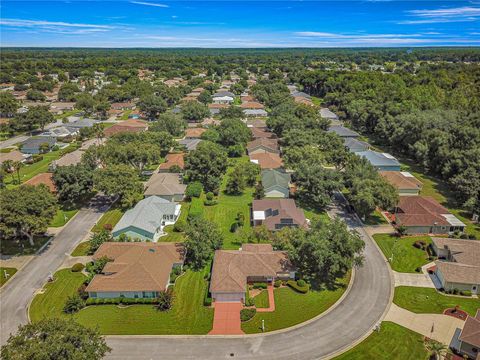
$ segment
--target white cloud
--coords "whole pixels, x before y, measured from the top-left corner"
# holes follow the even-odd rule
[[[407,10],[406,13],[415,19],[409,20],[403,20],[398,22],[398,24],[422,24],[441,23],[464,22],[468,22],[477,21],[480,16],[480,7],[464,6],[465,7],[430,9]]]
[[[115,27],[107,25],[87,24],[77,23],[57,22],[37,20],[13,19],[0,19],[0,25],[10,26],[17,27],[55,27],[78,28],[84,28],[107,29],[112,29]]]
[[[132,1],[129,3],[140,5],[151,6],[155,7],[168,8],[169,6],[165,4],[154,3],[146,2],[136,1]]]

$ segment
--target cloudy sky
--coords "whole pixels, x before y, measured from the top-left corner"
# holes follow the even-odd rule
[[[165,1],[154,0],[92,1],[14,1],[2,0],[0,11],[0,46],[83,47],[267,47],[334,47],[445,46],[480,46],[480,0],[468,1],[398,1],[381,0],[343,1]]]

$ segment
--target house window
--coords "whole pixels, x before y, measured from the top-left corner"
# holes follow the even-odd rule
[[[90,297],[95,298],[97,297],[97,293],[95,292],[91,292],[90,295]]]

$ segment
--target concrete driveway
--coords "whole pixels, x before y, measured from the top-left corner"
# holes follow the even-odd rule
[[[0,331],[0,344],[4,344],[11,333],[15,332],[20,324],[26,324],[28,320],[27,315],[27,308],[37,290],[43,287],[48,278],[49,274],[53,274],[80,241],[82,240],[92,227],[109,207],[107,199],[98,196],[93,199],[91,205],[87,208],[80,210],[54,238],[48,246],[41,253],[37,255],[18,272],[13,279],[4,285],[0,293],[0,312],[1,316]]]
[[[364,253],[365,259],[364,265],[357,270],[351,290],[341,303],[331,311],[317,319],[289,330],[263,334],[221,337],[213,336],[107,336],[107,343],[114,349],[106,358],[113,359],[160,359],[164,360],[173,359],[264,359],[299,359],[304,360],[326,358],[345,350],[368,335],[374,326],[381,321],[389,306],[392,292],[392,284],[389,266],[381,253],[354,215],[345,214],[341,206],[333,206],[329,212],[331,216],[340,216],[352,229],[357,230],[365,241],[366,245]],[[292,309],[292,311],[302,311],[302,309]]]
[[[428,274],[418,273],[402,273],[393,271],[394,276],[395,286],[407,286],[418,287],[435,288],[435,286]]]

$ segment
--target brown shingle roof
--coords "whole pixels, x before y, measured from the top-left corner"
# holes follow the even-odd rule
[[[206,130],[205,128],[187,128],[185,131],[185,138],[200,138],[201,136]]]
[[[0,153],[0,164],[8,160],[17,161],[22,161],[25,159],[20,151],[16,150],[13,150],[7,153]]]
[[[438,249],[448,249],[452,257],[455,262],[465,264],[467,265],[480,266],[480,241],[459,239],[445,238],[433,237],[432,241]]]
[[[252,209],[253,213],[258,212],[264,212],[264,219],[262,223],[264,225],[270,230],[278,230],[277,226],[282,225],[282,220],[288,219],[293,221],[291,224],[301,227],[307,227],[307,222],[304,214],[302,210],[296,207],[296,205],[293,199],[263,199],[261,200],[253,200]]]
[[[180,167],[180,169],[184,169],[184,153],[169,153],[171,154],[167,154],[165,158],[165,162],[160,165],[159,169],[163,170],[167,170],[171,168],[172,166],[176,165]]]
[[[463,328],[460,334],[459,339],[461,341],[467,343],[476,347],[480,347],[480,309],[478,309],[475,317],[468,316]]]
[[[183,263],[184,255],[184,249],[181,244],[171,243],[148,243],[138,242],[132,243],[106,242],[101,245],[92,258],[95,260],[105,256],[114,261],[106,264],[101,275],[97,273],[86,289],[87,292],[132,291],[161,291],[165,290],[172,268],[173,264]]]
[[[250,244],[242,246],[242,250],[237,251],[227,250],[216,250],[212,270],[212,275],[210,287],[210,292],[246,292],[247,278],[251,276],[258,276],[273,277],[281,273],[287,273],[293,269],[286,252],[280,251],[273,251],[271,246],[264,246],[264,244]]]
[[[396,213],[396,217],[402,225],[409,226],[430,226],[434,224],[449,226],[450,224],[442,214],[451,214],[448,210],[437,202],[432,197],[414,196],[409,196],[405,197],[401,197],[398,206],[398,212]]]
[[[231,107],[230,106],[229,104],[218,104],[210,103],[212,104],[208,104],[208,108],[211,109],[219,109]]]
[[[170,173],[154,173],[145,185],[146,189],[144,193],[146,196],[157,195],[157,196],[168,195],[184,194],[187,185],[180,183],[180,178],[178,174]]]
[[[265,149],[268,150],[273,153],[279,153],[278,139],[259,138],[252,141],[247,144],[247,148],[248,152],[254,151],[256,149],[260,148],[260,147]]]
[[[418,190],[422,188],[422,183],[417,179],[411,175],[409,177],[406,172],[392,171],[380,171],[379,173],[390,183],[394,186],[400,190]]]
[[[148,124],[145,122],[140,120],[132,119],[128,119],[130,120],[123,121],[112,126],[104,130],[104,134],[106,137],[110,137],[115,134],[125,132],[140,132],[145,130],[148,128]]]
[[[255,139],[260,138],[268,138],[273,139],[271,138],[276,138],[276,135],[273,133],[265,130],[261,128],[252,127],[250,129],[252,133],[252,137]]]
[[[281,158],[278,154],[272,153],[259,153],[255,154],[249,155],[251,161],[258,164],[259,165],[261,169],[275,169],[280,168],[283,166],[283,162]]]
[[[51,173],[40,173],[35,176],[24,183],[25,185],[29,185],[36,186],[42,184],[46,185],[49,189],[51,192],[55,193],[57,190],[55,185],[53,181],[53,174]]]
[[[441,272],[445,281],[452,283],[471,284],[480,284],[480,267],[453,262],[441,261],[436,261],[437,270]]]
[[[264,109],[264,105],[260,104],[262,103],[251,101],[253,102],[244,102],[241,104],[241,108],[246,109]]]

